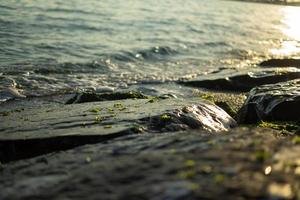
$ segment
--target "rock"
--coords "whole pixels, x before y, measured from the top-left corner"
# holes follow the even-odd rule
[[[225,131],[236,125],[236,122],[224,111],[218,107],[208,102],[203,101],[199,98],[183,99],[168,98],[170,99],[157,99],[152,101],[152,99],[130,99],[114,101],[105,101],[92,103],[64,105],[60,104],[48,105],[23,110],[19,112],[9,111],[2,110],[4,114],[0,116],[0,162],[6,162],[12,160],[35,156],[55,151],[73,148],[80,145],[101,142],[121,136],[143,132],[150,132],[155,133],[200,128],[215,132]]]
[[[185,81],[178,82],[181,84],[194,87],[216,90],[240,92],[246,92],[250,91],[254,87],[266,84],[272,84],[280,82],[287,81],[295,79],[300,78],[300,71],[292,69],[286,69],[282,70],[278,69],[279,70],[249,72],[246,74],[241,74],[223,78],[212,79],[204,80],[202,79]]]
[[[209,104],[205,102],[200,102],[195,105],[187,106],[158,116],[150,117],[145,118],[141,120],[143,125],[144,123],[148,126],[148,131],[154,130],[153,131],[159,130],[168,131],[176,131],[181,130],[202,128],[211,132],[216,132],[227,131],[232,128],[236,126],[236,122],[223,110],[217,106],[212,104]]]
[[[102,93],[86,92],[77,94],[66,102],[66,104],[81,103],[91,102],[102,101],[123,100],[121,99],[146,99],[149,97],[141,93],[132,91],[128,91],[130,92],[124,92],[106,93]]]
[[[90,199],[105,199],[109,200],[116,199],[192,199],[245,199],[275,199],[274,191],[265,190],[275,183],[282,184],[288,184],[292,189],[288,195],[299,199],[299,177],[296,173],[299,166],[299,156],[300,150],[299,145],[291,145],[288,138],[278,137],[279,133],[270,129],[252,128],[236,128],[225,134],[208,133],[202,130],[192,130],[162,134],[136,134],[122,137],[102,143],[82,146],[70,150],[5,164],[1,165],[0,194],[0,199],[20,200],[25,199]]]
[[[20,93],[16,88],[12,87],[8,87],[8,88],[1,89],[0,92],[0,103],[3,102],[13,99],[20,98],[26,98],[26,96]]]
[[[263,67],[300,67],[300,59],[269,59],[271,60],[267,60],[260,63],[259,65]]]
[[[261,120],[276,121],[296,121],[300,119],[300,79],[291,81],[275,84],[266,85],[255,88],[251,90],[247,99],[245,103],[239,112],[238,117],[238,123],[253,123],[257,122]]]

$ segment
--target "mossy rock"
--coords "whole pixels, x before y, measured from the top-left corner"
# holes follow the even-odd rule
[[[287,121],[262,121],[258,123],[258,126],[261,127],[266,128],[270,128],[275,130],[279,130],[282,134],[286,135],[290,134],[294,134],[300,129],[300,125],[299,122]]]
[[[239,94],[230,93],[212,92],[200,92],[199,97],[200,95],[200,98],[211,102],[218,106],[228,113],[231,117],[235,119],[237,115],[238,110],[241,108],[244,102],[245,96],[243,93]]]

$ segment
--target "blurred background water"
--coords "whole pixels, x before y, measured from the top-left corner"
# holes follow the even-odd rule
[[[27,95],[40,95],[70,92],[81,89],[110,87],[115,88],[125,88],[130,85],[148,82],[162,82],[194,77],[216,72],[221,69],[232,68],[240,69],[254,67],[259,61],[272,57],[298,57],[300,53],[300,8],[287,6],[213,0],[127,0],[100,0],[53,0],[49,1],[39,0],[11,0],[0,2],[0,86],[5,87],[14,84]]]

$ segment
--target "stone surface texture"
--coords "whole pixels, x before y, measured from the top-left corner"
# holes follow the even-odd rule
[[[251,90],[245,103],[241,109],[238,115],[238,121],[241,123],[254,123],[261,120],[276,121],[298,121],[300,118],[300,79],[291,81],[274,84],[264,85]]]

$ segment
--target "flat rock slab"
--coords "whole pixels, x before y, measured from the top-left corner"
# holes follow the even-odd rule
[[[49,152],[70,148],[89,143],[95,143],[129,134],[148,132],[156,133],[161,132],[201,128],[214,132],[226,131],[232,127],[236,126],[236,122],[224,111],[216,106],[199,98],[187,99],[189,100],[177,99],[145,99],[110,101],[88,103],[67,105],[58,104],[41,107],[37,107],[30,109],[21,109],[9,111],[2,111],[0,117],[0,147],[1,151],[0,158],[1,162],[43,154]]]
[[[158,134],[154,135],[149,133],[126,136],[102,143],[78,147],[68,151],[51,154],[7,164],[1,165],[0,194],[0,199],[16,200],[21,199],[108,199],[118,199],[122,200],[133,199],[193,199],[299,199],[300,190],[299,183],[300,178],[299,169],[300,165],[299,160],[300,149],[298,144],[291,142],[295,139],[281,137],[278,132],[268,129],[254,129],[241,128],[232,130],[225,134],[208,133],[198,130]]]
[[[267,60],[260,63],[259,65],[263,67],[300,67],[300,59],[269,59],[271,60]]]
[[[183,81],[178,83],[188,86],[200,88],[204,88],[214,90],[228,91],[239,92],[246,92],[250,91],[254,87],[266,84],[272,84],[291,80],[300,78],[300,71],[296,69],[290,69],[276,69],[261,71],[254,70],[253,72],[248,72],[244,74],[239,74],[227,76],[221,78],[211,79],[203,79],[201,76],[200,79]]]
[[[247,99],[238,114],[238,121],[241,123],[254,123],[258,121],[264,120],[271,121],[298,121],[300,118],[300,79],[291,81],[275,84],[266,85],[255,88],[251,90]]]

